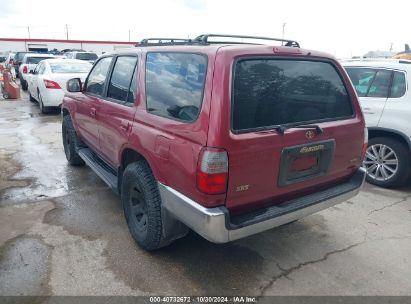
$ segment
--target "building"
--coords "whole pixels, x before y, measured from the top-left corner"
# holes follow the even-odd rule
[[[28,51],[47,52],[55,49],[59,51],[69,49],[80,49],[97,53],[99,55],[106,52],[111,52],[118,49],[133,47],[137,42],[104,41],[73,40],[40,39],[9,38],[0,38],[0,52],[9,52]]]
[[[376,50],[378,51],[370,51],[363,56],[363,58],[392,58],[396,53],[397,52],[387,51],[382,51]]]

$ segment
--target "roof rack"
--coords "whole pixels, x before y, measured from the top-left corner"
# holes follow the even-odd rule
[[[173,45],[183,45],[192,44],[192,40],[191,39],[173,38],[146,38],[142,40],[141,39],[140,43],[136,44],[136,46],[154,46]]]
[[[255,36],[233,35],[211,34],[204,34],[195,38],[194,41],[199,42],[203,44],[214,44],[218,43],[218,44],[222,43],[237,44],[256,44],[254,43],[239,42],[227,41],[209,41],[209,37],[230,38],[250,39],[261,40],[277,41],[279,42],[286,43],[283,45],[290,47],[295,47],[299,48],[300,46],[298,42],[297,41],[284,39],[265,37]]]
[[[213,37],[226,38],[249,39],[259,40],[274,41],[282,42],[282,45],[289,47],[295,47],[299,48],[300,46],[297,41],[284,39],[265,37],[253,36],[233,35],[211,34],[204,34],[199,36],[194,39],[170,38],[148,38],[141,40],[141,42],[135,45],[140,47],[149,46],[154,46],[177,45],[198,45],[221,44],[258,44],[256,43],[237,41],[210,41],[209,38]]]

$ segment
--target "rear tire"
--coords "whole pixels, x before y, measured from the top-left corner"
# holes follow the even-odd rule
[[[370,183],[379,186],[389,188],[399,186],[407,182],[410,175],[411,167],[411,161],[410,152],[405,145],[398,141],[387,137],[377,137],[369,140],[367,152],[364,161],[364,166],[367,170],[366,180]]]
[[[21,86],[23,91],[27,91],[28,87],[28,86],[27,82],[23,79],[21,79]]]
[[[39,102],[39,104],[40,110],[42,114],[46,114],[50,113],[50,108],[45,106],[44,106],[40,92],[38,92]]]
[[[125,216],[130,232],[132,236],[139,246],[148,251],[155,250],[169,244],[171,242],[164,242],[162,235],[161,200],[156,181],[148,164],[143,160],[129,164],[124,171],[121,188],[121,199],[123,206]]]
[[[34,102],[33,103],[37,101],[32,97],[32,96],[30,92],[29,93],[29,98],[30,102]]]
[[[62,135],[64,150],[66,158],[70,165],[79,166],[83,166],[85,163],[82,158],[78,155],[77,151],[80,146],[81,148],[81,142],[78,138],[72,123],[70,115],[63,116],[62,131]]]

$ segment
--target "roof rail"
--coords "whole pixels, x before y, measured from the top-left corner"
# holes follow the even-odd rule
[[[237,41],[210,41],[209,38],[213,37],[226,38],[249,39],[259,40],[274,41],[282,42],[282,45],[290,47],[295,47],[299,48],[300,46],[297,41],[284,39],[265,37],[254,36],[234,35],[210,34],[204,34],[199,36],[194,39],[172,38],[145,38],[139,43],[135,45],[139,47],[152,46],[178,45],[198,45],[221,44],[258,44],[256,43]]]
[[[204,34],[195,38],[194,41],[203,44],[227,43],[231,44],[235,43],[236,44],[254,44],[252,43],[241,42],[225,41],[209,41],[210,36],[211,37],[230,38],[251,39],[262,40],[277,41],[282,42],[282,46],[284,42],[285,44],[283,45],[290,47],[295,47],[299,48],[300,46],[298,42],[297,41],[284,39],[265,37],[255,36],[233,35],[211,34]]]
[[[173,45],[186,45],[191,44],[194,42],[190,39],[174,38],[146,38],[139,41],[141,42],[135,45],[136,46],[154,46]]]

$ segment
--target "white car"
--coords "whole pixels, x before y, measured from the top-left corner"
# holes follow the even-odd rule
[[[411,172],[411,93],[410,89],[411,81],[411,60],[390,59],[384,60],[351,60],[342,62],[349,75],[359,97],[360,103],[364,114],[369,136],[368,147],[363,166],[367,169],[367,181],[383,187],[397,186],[408,182]]]
[[[40,62],[35,69],[31,72],[27,78],[28,84],[28,91],[30,99],[33,102],[38,101],[42,113],[48,113],[52,107],[59,107],[67,90],[66,89],[66,81],[73,78],[80,78],[82,82],[84,82],[92,66],[91,63],[79,60],[61,59],[48,59]]]
[[[23,58],[22,62],[19,68],[20,81],[22,89],[27,91],[27,76],[31,70],[34,70],[38,63],[45,59],[54,58],[54,55],[50,54],[27,53]]]

